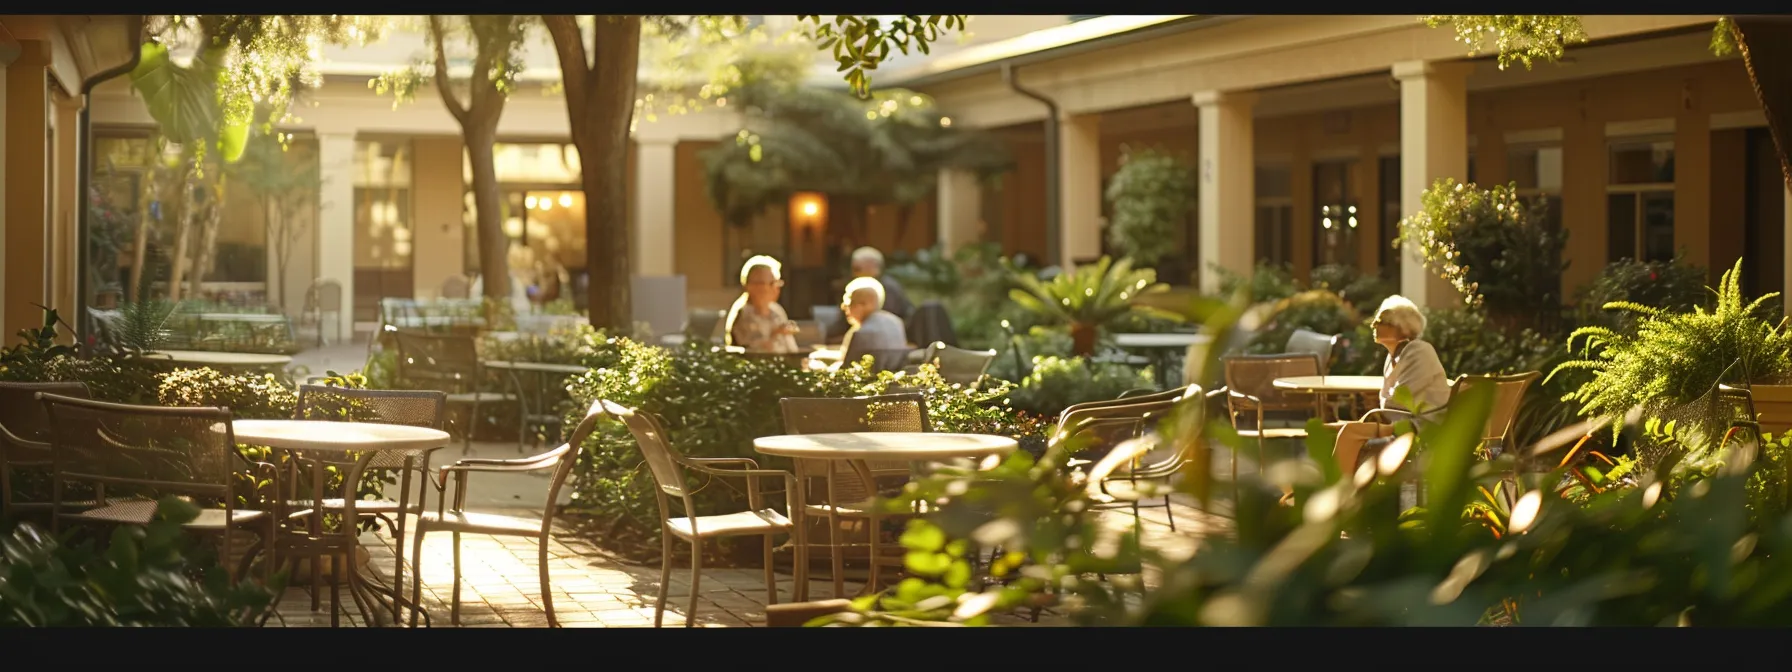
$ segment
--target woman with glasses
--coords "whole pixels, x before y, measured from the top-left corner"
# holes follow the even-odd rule
[[[749,259],[743,267],[741,274],[743,293],[733,304],[727,317],[726,332],[727,344],[744,348],[747,352],[789,354],[799,352],[794,336],[799,329],[778,302],[783,284],[781,277],[781,264],[772,257],[761,255]]]
[[[1384,383],[1379,395],[1379,410],[1402,412],[1398,414],[1370,412],[1362,422],[1337,423],[1339,434],[1333,451],[1344,474],[1353,474],[1361,458],[1372,456],[1392,439],[1392,425],[1378,420],[1391,420],[1390,416],[1403,415],[1419,422],[1431,421],[1432,412],[1447,403],[1450,395],[1450,384],[1435,348],[1422,339],[1427,320],[1415,304],[1400,295],[1387,297],[1379,308],[1372,324],[1375,342],[1387,349],[1389,354],[1384,365]],[[1409,390],[1415,408],[1408,408],[1395,398],[1395,391],[1402,388]]]

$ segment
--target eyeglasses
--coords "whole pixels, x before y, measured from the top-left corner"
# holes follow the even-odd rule
[[[782,286],[783,282],[780,280],[752,280],[747,283],[748,286],[763,285]]]

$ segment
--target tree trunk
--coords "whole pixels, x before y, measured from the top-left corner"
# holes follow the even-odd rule
[[[502,193],[495,171],[494,148],[497,115],[493,114],[490,125],[470,123],[463,129],[472,175],[472,188],[474,197],[480,268],[484,297],[495,302],[507,302],[511,294],[508,254],[509,241],[503,228]],[[473,117],[479,116],[481,111],[473,111]]]
[[[191,235],[197,205],[193,196],[194,190],[190,185],[194,172],[193,166],[189,163],[181,172],[177,185],[181,206],[174,245],[172,251],[172,266],[168,289],[170,301],[179,301],[181,297],[181,284],[186,274],[190,257]]]
[[[191,286],[188,295],[194,298],[203,298],[203,283],[215,263],[216,240],[222,214],[223,198],[223,188],[221,184],[214,188],[208,186],[204,187],[207,197],[201,222],[199,245],[194,256],[194,264],[190,277]]]
[[[1086,358],[1094,355],[1098,332],[1095,324],[1080,322],[1073,322],[1070,326],[1070,334],[1073,340],[1073,356]]]
[[[1788,160],[1788,149],[1792,147],[1792,17],[1776,16],[1738,16],[1733,18],[1738,44],[1756,94],[1765,114],[1782,169],[1782,177],[1788,189],[1792,191],[1792,160]]]
[[[634,110],[642,17],[632,16],[597,16],[591,60],[586,60],[583,37],[572,17],[545,16],[560,58],[573,143],[578,151],[583,169],[581,181],[587,204],[587,271],[589,275],[589,320],[594,327],[628,331],[634,327],[631,300],[631,228],[627,219],[627,153]]]

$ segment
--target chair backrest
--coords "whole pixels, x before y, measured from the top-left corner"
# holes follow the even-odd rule
[[[844,328],[837,334],[829,333],[834,327],[845,323],[843,311],[838,305],[813,305],[811,309],[813,318],[817,323],[822,335],[821,343],[826,344],[837,342],[845,333]]]
[[[10,450],[17,447],[23,450],[48,451],[51,428],[51,422],[43,405],[37,399],[37,393],[43,392],[64,397],[91,399],[89,388],[83,382],[0,382],[0,464],[8,459]],[[48,454],[44,453],[40,459],[48,459]]]
[[[1310,353],[1315,355],[1318,360],[1320,375],[1324,375],[1329,372],[1333,355],[1340,339],[1339,335],[1328,335],[1304,329],[1296,329],[1291,335],[1285,347],[1285,353]]]
[[[937,367],[942,378],[952,384],[975,385],[983,376],[998,354],[996,350],[968,350],[949,345],[936,340],[927,348],[925,359]]]
[[[955,346],[958,341],[951,319],[942,302],[930,299],[917,306],[910,315],[904,317],[906,334],[911,343],[926,343],[939,342]]]
[[[1792,430],[1792,386],[1784,385],[1764,385],[1756,384],[1746,389],[1750,397],[1752,419],[1760,425],[1762,431],[1777,436]]]
[[[307,293],[307,303],[310,310],[318,312],[337,312],[341,310],[342,300],[342,290],[339,282],[329,279],[321,279],[313,283]]]
[[[1513,427],[1526,390],[1533,382],[1541,376],[1540,372],[1533,371],[1510,375],[1462,375],[1452,385],[1451,398],[1472,386],[1494,385],[1494,402],[1485,427],[1483,440],[1503,443]]]
[[[173,494],[210,497],[221,500],[227,509],[233,508],[235,497],[230,496],[236,468],[247,464],[236,450],[230,412],[225,408],[136,406],[74,398],[39,392],[38,397],[52,423],[51,437],[54,479],[58,482],[76,481],[107,485],[108,491],[151,499]]]
[[[630,408],[605,400],[600,400],[598,404],[603,412],[623,422],[635,439],[658,489],[658,494],[662,497],[669,496],[678,498],[688,506],[687,498],[692,493],[684,470],[679,461],[682,456],[671,444],[662,419],[648,412]],[[668,514],[662,507],[662,514]]]
[[[1311,353],[1284,353],[1264,355],[1233,355],[1222,358],[1226,386],[1234,394],[1229,398],[1234,405],[1256,408],[1258,404],[1235,396],[1240,394],[1260,398],[1262,410],[1301,410],[1316,407],[1316,400],[1310,395],[1293,395],[1274,386],[1273,382],[1276,378],[1321,375],[1317,357]]]
[[[451,275],[443,281],[440,290],[441,297],[448,299],[469,299],[470,283],[464,275]]]
[[[405,384],[432,388],[455,393],[470,391],[477,383],[479,364],[476,341],[473,337],[464,335],[439,335],[401,329],[391,332],[398,347],[396,372],[397,378]]]
[[[722,333],[723,323],[727,315],[727,311],[707,309],[695,309],[690,312],[686,330],[687,334],[696,338],[719,342],[726,336]]]
[[[1071,412],[1108,406],[1120,406],[1168,400],[1176,400],[1184,398],[1189,392],[1192,387],[1199,390],[1198,386],[1185,386],[1165,391],[1134,395],[1129,392],[1116,399],[1085,402],[1074,404],[1065,408],[1059,415],[1058,424],[1062,426]]]
[[[863,432],[932,432],[927,413],[924,395],[917,393],[898,393],[852,398],[784,398],[780,402],[785,433],[794,435]],[[857,475],[845,460],[795,460],[797,476],[805,481],[832,472],[836,495],[843,501],[859,501],[873,494],[871,485],[859,483]],[[907,462],[871,460],[866,463],[874,478],[907,476],[910,468]],[[823,498],[810,501],[827,501]]]

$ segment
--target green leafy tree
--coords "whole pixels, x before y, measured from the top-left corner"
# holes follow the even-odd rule
[[[1485,189],[1445,178],[1422,194],[1422,210],[1402,220],[1396,244],[1412,242],[1421,250],[1425,265],[1451,283],[1470,305],[1485,305],[1496,314],[1510,318],[1543,320],[1560,308],[1561,275],[1567,264],[1561,256],[1567,237],[1565,230],[1548,228],[1541,223],[1542,202],[1527,203],[1517,195],[1516,184]]]
[[[1010,291],[1010,298],[1022,308],[1043,318],[1050,324],[1068,325],[1073,341],[1073,354],[1081,358],[1094,355],[1099,328],[1134,311],[1175,318],[1176,314],[1166,313],[1148,305],[1134,302],[1138,298],[1167,291],[1169,286],[1157,282],[1155,272],[1149,269],[1134,269],[1129,259],[1114,260],[1105,256],[1097,262],[1061,272],[1050,280],[1042,280],[1031,273],[1013,273],[1013,281],[1016,287]]]
[[[272,249],[276,267],[271,274],[267,293],[270,305],[283,306],[291,257],[308,227],[300,215],[310,204],[315,202],[322,184],[319,165],[314,156],[308,155],[293,160],[285,146],[275,136],[259,135],[250,139],[241,160],[225,169],[257,199],[263,215],[268,243]]]
[[[1195,203],[1195,177],[1193,168],[1185,160],[1161,149],[1123,147],[1119,168],[1112,178],[1105,195],[1112,208],[1107,232],[1110,243],[1116,250],[1143,265],[1153,265],[1174,251],[1178,231]]]

